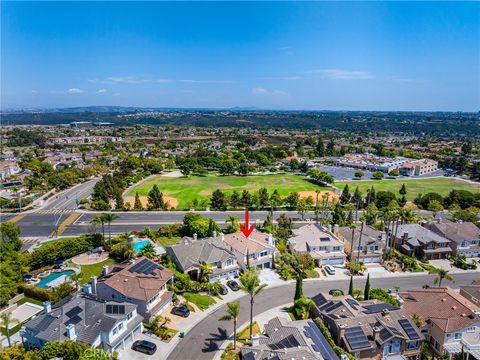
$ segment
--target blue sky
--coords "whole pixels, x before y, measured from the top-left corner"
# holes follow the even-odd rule
[[[1,72],[2,108],[103,105],[174,107],[218,107],[251,106],[273,109],[422,110],[479,111],[480,104],[480,2],[255,2],[177,2],[3,2],[1,6]]]

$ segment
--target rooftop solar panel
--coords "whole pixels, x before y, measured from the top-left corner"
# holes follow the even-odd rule
[[[308,325],[304,329],[304,333],[307,337],[311,339],[313,343],[312,347],[316,352],[320,352],[324,360],[338,360],[338,357],[331,347],[328,342],[314,323],[309,321]]]
[[[366,314],[370,314],[379,313],[386,309],[390,311],[395,310],[398,308],[390,304],[385,303],[381,303],[379,304],[364,305],[363,308],[366,310],[364,311]]]
[[[356,300],[350,299],[346,299],[346,301],[353,309],[357,310],[357,306],[359,305],[358,302],[354,301]]]
[[[352,350],[353,350],[370,347],[370,343],[367,337],[364,333],[361,327],[357,326],[358,327],[347,328],[345,331],[345,337],[348,343]]]
[[[408,319],[403,319],[399,320],[399,323],[407,334],[407,335],[411,340],[415,340],[420,338],[419,336]]]
[[[315,296],[311,299],[314,301],[315,305],[319,307],[326,303],[327,301],[325,297],[321,294],[319,294]]]

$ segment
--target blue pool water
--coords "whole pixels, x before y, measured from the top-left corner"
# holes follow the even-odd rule
[[[151,242],[147,240],[143,240],[145,241],[141,241],[133,242],[132,245],[133,247],[135,252],[138,253],[148,244]]]
[[[65,280],[64,282],[66,281],[68,276],[72,275],[75,272],[72,270],[67,270],[59,272],[54,272],[47,276],[47,277],[40,279],[40,282],[35,286],[44,289],[48,289],[48,287],[49,283],[63,276],[64,276]]]

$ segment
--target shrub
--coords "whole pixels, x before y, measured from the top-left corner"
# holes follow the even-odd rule
[[[369,299],[376,299],[395,306],[400,307],[400,302],[396,299],[385,290],[381,288],[374,288],[370,290],[369,295]]]
[[[356,360],[356,358],[351,354],[335,344],[335,343],[328,328],[325,324],[322,319],[316,317],[315,322],[317,326],[336,354],[340,356],[343,355],[347,356],[348,360]]]
[[[34,287],[36,286],[21,285],[20,289],[24,294],[25,296],[33,298],[42,301],[53,301],[53,294],[49,291],[45,289]]]

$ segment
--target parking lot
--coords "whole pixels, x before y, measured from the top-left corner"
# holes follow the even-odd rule
[[[324,171],[333,176],[335,180],[350,180],[355,179],[355,172],[359,171],[359,169],[329,165],[324,165],[320,167],[320,171]],[[438,170],[433,173],[419,176],[415,176],[409,177],[401,176],[395,177],[396,179],[409,178],[425,178],[432,177],[443,176],[445,172],[444,170]],[[364,172],[363,180],[367,180],[372,178],[373,172],[365,170],[360,170]]]

